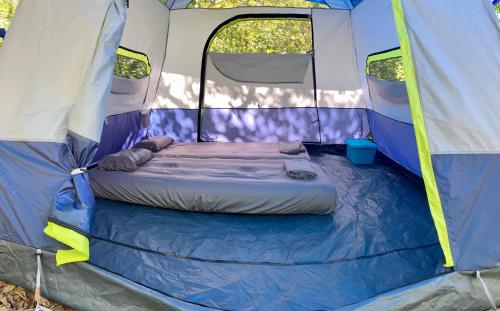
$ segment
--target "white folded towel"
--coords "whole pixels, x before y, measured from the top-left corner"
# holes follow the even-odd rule
[[[284,160],[284,166],[285,170],[288,176],[295,179],[311,179],[317,176],[316,170],[313,165],[309,161],[305,160]]]

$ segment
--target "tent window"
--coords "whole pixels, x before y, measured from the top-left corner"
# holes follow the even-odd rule
[[[282,7],[305,8],[329,8],[329,6],[325,4],[319,3],[315,3],[304,0],[194,0],[189,4],[188,8],[202,8],[219,9],[241,7]]]
[[[114,75],[127,79],[141,79],[147,77],[151,72],[151,67],[147,55],[121,47],[120,47],[117,52]]]
[[[210,45],[209,52],[220,53],[243,54],[304,54],[312,50],[312,27],[310,19],[286,18],[278,18],[274,19],[241,19],[234,22],[221,29],[212,40]]]
[[[367,67],[366,71],[367,75],[380,79],[384,80],[393,81],[403,81],[405,80],[403,64],[402,61],[401,50],[398,48],[392,50],[373,54],[368,57],[367,62]]]

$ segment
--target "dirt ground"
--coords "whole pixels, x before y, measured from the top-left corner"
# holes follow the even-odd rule
[[[34,310],[33,299],[33,293],[25,290],[17,286],[11,285],[0,280],[0,311],[9,311],[16,310],[23,311]],[[54,311],[73,311],[73,310],[62,305],[44,300],[42,305]]]

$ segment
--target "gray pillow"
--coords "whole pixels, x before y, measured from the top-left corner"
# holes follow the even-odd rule
[[[141,141],[134,146],[134,148],[140,148],[149,150],[153,152],[157,152],[167,147],[173,143],[174,141],[171,137],[167,136],[156,136]]]
[[[152,159],[155,155],[150,150],[142,149],[131,149],[129,150],[123,150],[119,152],[114,154],[108,155],[101,160],[98,164],[98,168],[102,170],[113,171],[135,171],[138,167]]]

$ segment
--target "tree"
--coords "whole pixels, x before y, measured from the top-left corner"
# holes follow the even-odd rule
[[[402,57],[393,57],[395,58],[390,58],[383,60],[373,62],[369,65],[368,70],[368,75],[379,79],[391,81],[404,81],[405,77],[403,65],[402,61]]]
[[[148,68],[148,64],[141,60],[131,57],[124,56],[118,54],[116,57],[114,75],[127,79],[141,79],[146,77],[149,75]]]
[[[237,21],[227,26],[218,32],[211,43],[209,52],[228,53],[251,53],[274,54],[303,54],[312,50],[312,28],[310,19],[251,19]]]
[[[6,30],[9,26],[12,19],[14,15],[14,13],[18,3],[18,0],[0,0],[0,28],[5,28]],[[4,40],[0,38],[0,48],[2,45],[3,41]]]
[[[328,6],[324,4],[318,3],[309,2],[305,0],[195,0],[190,3],[189,8],[210,8],[215,9],[240,7],[257,6],[280,7],[312,8],[328,8]]]
[[[310,19],[248,19],[235,22],[224,28],[218,33],[211,43],[210,52],[229,53],[303,54],[312,50],[312,27]],[[189,6],[189,8],[207,8],[216,9],[251,6],[270,6],[311,8],[328,8],[328,6],[323,4],[309,2],[304,0],[194,0]]]

